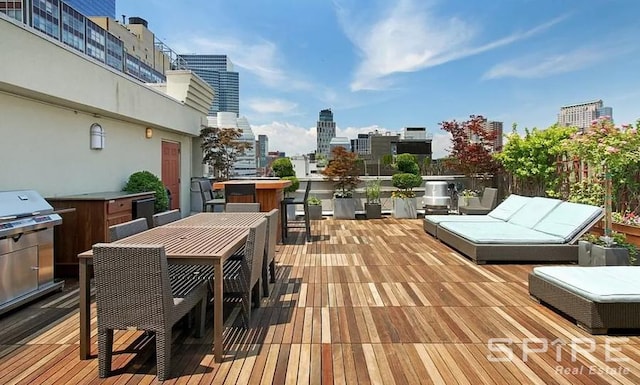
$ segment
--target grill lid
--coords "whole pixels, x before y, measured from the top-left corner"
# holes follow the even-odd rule
[[[53,208],[40,194],[33,190],[16,190],[14,191],[0,191],[0,221],[7,220],[12,220],[18,218],[35,216],[41,214],[47,214],[53,212]]]

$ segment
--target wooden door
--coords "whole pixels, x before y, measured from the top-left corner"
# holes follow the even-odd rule
[[[162,182],[167,187],[171,194],[171,205],[170,209],[180,209],[180,143],[162,141]]]

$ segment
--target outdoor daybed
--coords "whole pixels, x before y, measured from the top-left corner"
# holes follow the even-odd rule
[[[529,277],[529,292],[535,299],[556,309],[574,319],[578,325],[592,334],[607,334],[610,329],[636,329],[640,327],[640,267],[630,266],[605,266],[591,267],[569,266],[545,266],[534,268]]]
[[[477,222],[455,222],[443,221],[438,224],[437,237],[440,241],[456,249],[479,264],[490,262],[577,262],[578,252],[576,240],[603,216],[603,210],[599,207],[562,201],[548,198],[534,197],[505,221]]]
[[[432,236],[437,237],[437,228],[439,223],[444,222],[488,222],[507,221],[513,214],[524,206],[532,198],[520,196],[515,194],[512,194],[499,205],[486,215],[425,215],[423,223],[423,227],[426,232]]]

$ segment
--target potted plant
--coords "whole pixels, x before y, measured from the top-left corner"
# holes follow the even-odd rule
[[[578,243],[578,262],[580,266],[605,266],[636,265],[638,262],[637,257],[638,251],[636,246],[629,243],[624,234],[613,231],[610,236],[600,236],[593,234],[585,234]]]
[[[417,204],[413,188],[418,187],[422,184],[422,179],[419,173],[419,168],[415,156],[410,154],[401,154],[397,156],[395,168],[401,172],[392,175],[392,184],[399,190],[392,192],[393,204],[393,216],[396,218],[417,218]]]
[[[314,196],[312,196],[307,199],[309,214],[309,219],[312,220],[321,220],[322,218],[322,201],[318,198]]]
[[[465,189],[458,193],[458,211],[460,207],[464,207],[469,205],[469,201],[474,197],[478,197],[478,195],[479,195],[477,191],[468,189]]]
[[[335,190],[334,197],[334,218],[339,219],[355,219],[355,213],[356,203],[353,197],[353,190],[360,181],[357,165],[357,154],[347,151],[343,146],[337,146],[332,151],[331,160],[322,172],[327,179],[333,181]]]
[[[377,219],[381,218],[380,186],[381,181],[378,179],[367,181],[366,186],[365,195],[366,193],[365,214],[367,219]]]

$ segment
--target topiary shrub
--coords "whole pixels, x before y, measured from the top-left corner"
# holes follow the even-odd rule
[[[160,179],[152,173],[148,171],[140,171],[132,174],[129,178],[123,189],[123,191],[130,193],[138,193],[151,191],[155,191],[155,204],[154,209],[156,213],[168,210],[168,196],[165,187]]]
[[[293,176],[287,176],[280,178],[284,180],[289,180],[291,181],[291,185],[287,187],[284,188],[285,197],[288,197],[290,193],[296,192],[300,185],[300,183],[297,177]]]

